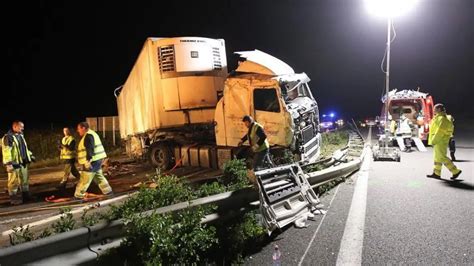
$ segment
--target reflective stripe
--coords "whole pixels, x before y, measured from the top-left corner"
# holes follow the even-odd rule
[[[69,148],[63,147],[61,149],[60,155],[60,159],[65,159],[63,160],[70,159],[74,159],[76,156],[76,151],[72,150],[67,149]],[[61,141],[62,145],[67,146],[68,146],[74,141],[74,137],[70,136],[64,136]]]
[[[12,146],[5,145],[2,145],[2,150],[3,160],[3,164],[9,163],[13,163],[20,164],[24,163],[20,151],[20,144],[16,136],[12,134],[6,134],[2,139],[2,144],[6,142],[6,138],[11,137],[13,141]],[[31,162],[31,156],[32,154],[30,150],[29,152],[28,146],[24,137],[21,133],[19,136],[22,141],[24,142],[25,146],[28,163]]]

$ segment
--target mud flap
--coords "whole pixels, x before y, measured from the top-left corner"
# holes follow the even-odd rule
[[[269,234],[277,228],[282,228],[287,225],[291,224],[300,219],[305,219],[316,207],[320,202],[316,194],[311,187],[306,177],[301,168],[298,164],[292,164],[254,172],[256,177],[259,190],[260,210],[263,217],[263,223]]]

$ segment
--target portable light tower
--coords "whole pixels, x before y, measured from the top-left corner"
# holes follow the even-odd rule
[[[416,0],[365,0],[366,7],[368,12],[375,16],[386,18],[387,22],[387,33],[386,54],[385,85],[385,101],[388,101],[390,80],[390,53],[392,38],[391,34],[393,27],[393,18],[401,15],[412,9],[418,1]],[[374,160],[391,160],[400,161],[400,154],[397,148],[389,147],[389,140],[388,136],[389,129],[388,118],[389,112],[387,103],[385,105],[384,116],[384,134],[379,141],[378,149],[374,149]]]

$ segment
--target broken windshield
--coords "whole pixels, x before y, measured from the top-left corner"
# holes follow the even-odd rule
[[[298,97],[311,97],[311,95],[309,92],[309,88],[307,84],[308,83],[285,83],[282,90],[285,98],[285,101],[291,101],[297,98]]]

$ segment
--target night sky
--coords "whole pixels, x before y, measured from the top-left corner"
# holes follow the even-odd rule
[[[333,110],[352,116],[376,116],[381,110],[380,98],[384,83],[384,75],[380,69],[386,41],[386,22],[367,13],[362,0],[262,1],[238,1],[103,1],[21,1],[11,6],[4,5],[2,9],[3,41],[6,46],[3,50],[6,82],[3,83],[0,112],[1,129],[7,127],[12,119],[22,119],[28,124],[36,126],[63,123],[73,124],[87,116],[116,115],[116,105],[113,89],[124,83],[147,37],[195,36],[225,39],[229,70],[235,69],[237,57],[231,53],[236,51],[258,49],[280,58],[299,72],[306,72],[312,80],[309,84],[323,111]],[[408,14],[395,20],[397,37],[392,45],[391,88],[420,88],[434,95],[435,101],[446,103],[449,112],[459,116],[473,115],[474,37],[474,0],[420,0],[418,6]]]

